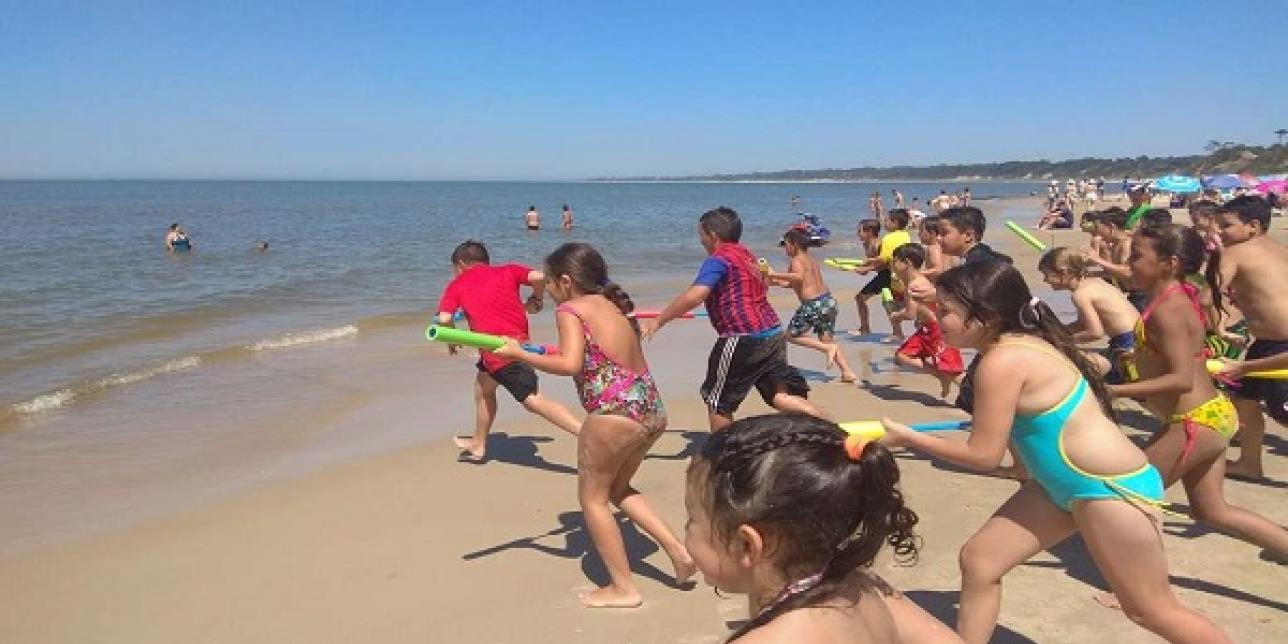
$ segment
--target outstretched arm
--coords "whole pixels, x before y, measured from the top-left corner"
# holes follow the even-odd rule
[[[570,312],[556,311],[556,318],[559,341],[559,351],[557,355],[542,355],[525,351],[520,343],[512,338],[507,338],[505,345],[494,352],[499,356],[527,363],[538,370],[557,375],[570,376],[577,374],[583,365],[585,346],[585,340],[578,318]]]
[[[694,284],[678,296],[661,311],[656,318],[644,320],[641,325],[642,336],[649,339],[654,335],[666,324],[696,307],[704,301],[710,293],[710,287],[699,284]]]

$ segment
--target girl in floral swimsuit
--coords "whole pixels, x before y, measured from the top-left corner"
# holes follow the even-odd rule
[[[601,255],[588,244],[566,243],[545,259],[545,271],[549,292],[559,304],[556,311],[560,350],[555,356],[528,353],[513,339],[495,353],[503,357],[524,361],[539,370],[573,377],[582,403],[588,413],[578,437],[578,496],[588,532],[611,577],[610,585],[582,595],[581,600],[588,607],[637,607],[643,599],[634,584],[622,536],[609,503],[621,508],[630,519],[658,542],[673,562],[677,584],[685,584],[696,568],[686,549],[641,494],[631,486],[631,480],[647,452],[668,424],[664,407],[642,351],[637,326],[629,314],[634,305],[622,288],[608,279],[606,265]]]
[[[1107,387],[1112,396],[1138,398],[1167,425],[1151,439],[1145,453],[1161,473],[1165,487],[1181,480],[1191,505],[1192,517],[1220,531],[1262,547],[1281,558],[1288,558],[1288,531],[1255,512],[1229,504],[1224,495],[1225,451],[1239,424],[1236,411],[1229,399],[1216,388],[1205,367],[1206,352],[1204,318],[1195,288],[1182,277],[1196,272],[1204,260],[1204,241],[1196,231],[1176,224],[1143,226],[1135,232],[1129,259],[1133,285],[1149,295],[1149,300],[1135,330],[1136,359],[1140,380]]]

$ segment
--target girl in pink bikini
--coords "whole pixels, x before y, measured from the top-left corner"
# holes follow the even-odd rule
[[[574,377],[581,402],[588,413],[578,436],[578,498],[589,534],[612,579],[609,585],[582,595],[581,600],[587,607],[636,607],[643,601],[633,581],[623,539],[609,504],[619,506],[634,523],[655,539],[672,560],[677,585],[686,583],[696,570],[688,551],[630,482],[647,452],[666,427],[667,419],[663,404],[643,354],[637,324],[628,315],[635,307],[623,288],[609,280],[603,257],[590,244],[566,243],[545,259],[546,288],[557,302],[556,315],[560,350],[554,355],[527,353],[513,338],[494,353],[503,357],[522,361],[543,372]]]

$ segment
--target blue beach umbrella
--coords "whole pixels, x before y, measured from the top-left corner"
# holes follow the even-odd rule
[[[1231,174],[1217,175],[1204,178],[1203,182],[1206,187],[1227,190],[1242,187],[1246,184],[1237,175]]]
[[[1197,178],[1180,175],[1169,175],[1154,179],[1154,188],[1160,191],[1184,194],[1189,193],[1198,192],[1202,187],[1200,182]]]

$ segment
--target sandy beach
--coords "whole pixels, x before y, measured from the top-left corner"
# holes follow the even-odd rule
[[[390,435],[366,456],[318,466],[301,463],[287,476],[213,495],[194,507],[171,509],[58,539],[38,540],[0,556],[0,642],[651,642],[712,643],[724,640],[730,625],[747,617],[742,597],[721,598],[703,583],[675,589],[666,557],[640,531],[623,526],[646,604],[631,610],[589,610],[579,606],[577,592],[606,577],[581,525],[575,494],[575,441],[503,398],[486,465],[460,463],[447,434],[470,429],[472,357],[448,358],[444,349],[419,342],[409,360],[407,329],[393,328],[357,339],[375,358],[322,385],[337,393],[309,399],[310,423],[281,416],[293,429],[274,439],[273,454],[286,454],[298,433],[325,434],[337,440],[360,431]],[[1259,549],[1170,515],[1163,521],[1173,584],[1183,602],[1204,612],[1238,642],[1288,641],[1288,568],[1261,559]],[[876,570],[919,604],[952,626],[959,580],[956,555],[961,544],[1019,484],[970,473],[905,452],[900,457],[905,493],[920,518],[924,547],[916,566],[896,566],[883,556]],[[1014,571],[1006,580],[997,642],[1150,642],[1153,637],[1092,599],[1106,587],[1077,536]],[[671,425],[642,467],[637,482],[675,531],[682,532],[684,471],[690,456],[706,435],[706,415],[697,395],[713,333],[703,320],[673,322],[646,349],[670,411]],[[834,383],[819,354],[792,348],[792,359],[813,386],[812,398],[837,420],[873,419],[885,415],[909,422],[965,417],[936,398],[937,383],[930,377],[896,371],[891,359],[895,345],[845,340],[845,351],[864,379],[859,386]],[[1288,432],[1271,421],[1267,431],[1266,481],[1227,481],[1228,499],[1288,524]],[[999,203],[984,203],[991,227],[985,241],[1012,255],[1036,292],[1049,294],[1036,271],[1037,253],[1002,228]],[[862,281],[830,271],[830,286],[843,305],[839,328],[855,326],[854,295]],[[569,380],[542,376],[542,389],[580,412]],[[1064,245],[1083,246],[1087,237],[1076,230],[1038,236]],[[1154,422],[1128,411],[1129,434],[1142,440]],[[789,291],[779,290],[773,301],[784,318],[795,308]],[[553,339],[549,314],[535,319],[534,337]],[[754,395],[738,412],[742,417],[769,411]],[[1036,208],[1037,200],[1015,200],[1006,208]],[[695,267],[677,267],[676,284]],[[1178,485],[1167,500],[1185,501]],[[776,249],[756,248],[779,263]],[[851,254],[828,248],[818,256]]]

